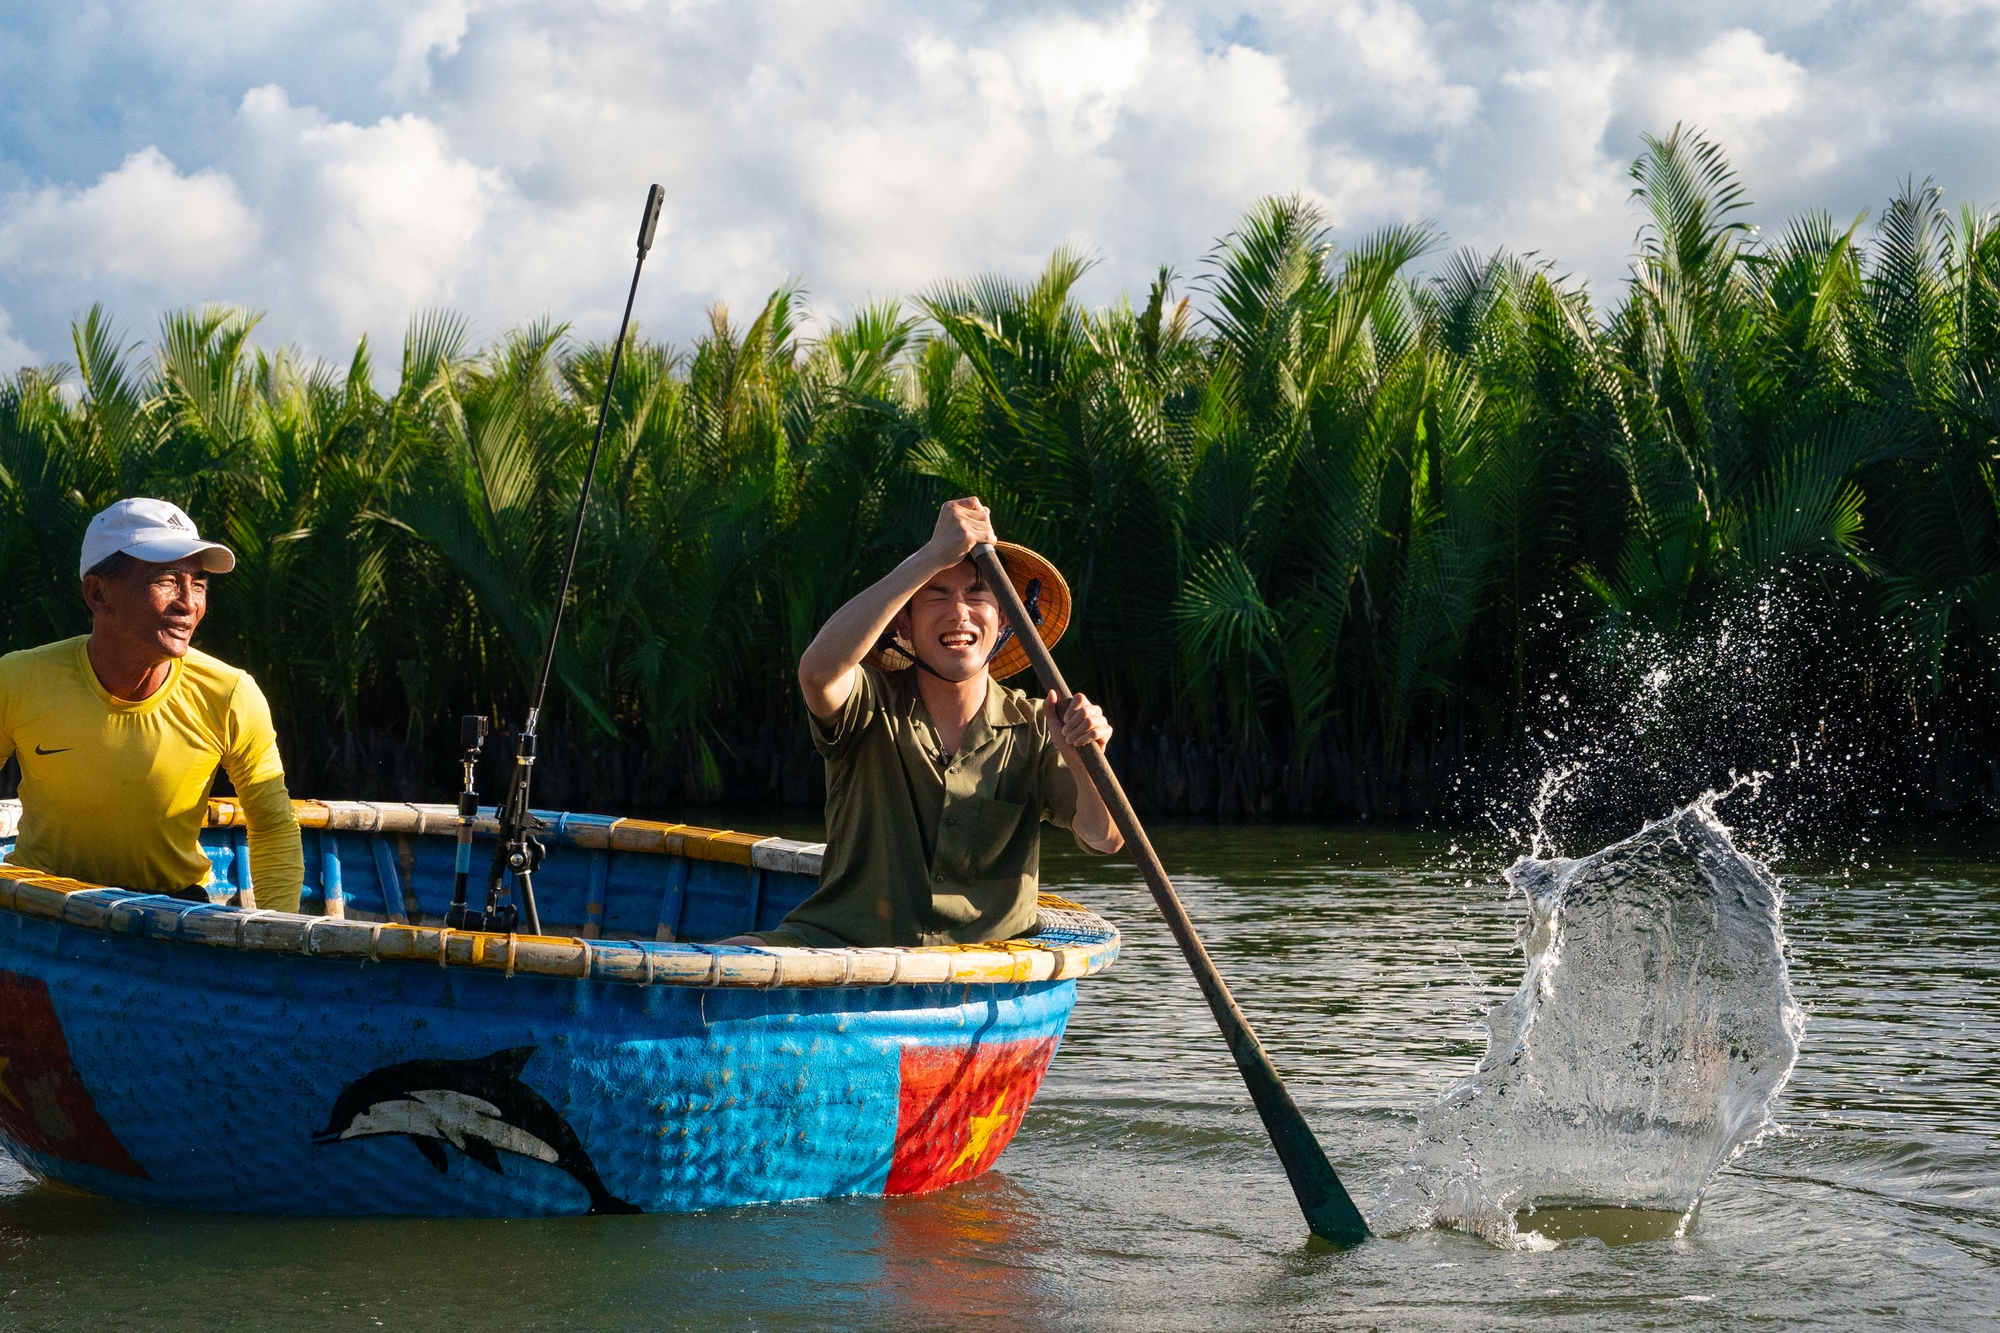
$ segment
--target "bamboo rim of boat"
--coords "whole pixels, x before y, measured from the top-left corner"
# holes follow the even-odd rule
[[[981,944],[839,949],[729,946],[504,934],[300,914],[195,902],[103,886],[0,863],[0,909],[60,924],[128,936],[253,952],[437,966],[569,979],[686,987],[767,989],[905,985],[1016,984],[1074,979],[1103,971],[1115,961],[1121,940],[1116,928],[1082,905],[1046,892],[1038,896],[1036,936]],[[562,815],[548,829],[547,839],[558,846],[675,855],[817,876],[824,845],[645,820]],[[457,831],[457,813],[452,806],[331,801],[294,801],[302,828],[441,836]],[[244,813],[234,800],[213,799],[206,819],[210,827],[241,826]],[[10,801],[0,808],[0,838],[15,834],[20,806]],[[497,821],[482,815],[474,830],[491,836]]]

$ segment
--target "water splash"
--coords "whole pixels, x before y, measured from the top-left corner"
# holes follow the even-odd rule
[[[1548,825],[1548,820],[1551,803],[1563,794],[1565,784],[1581,770],[1581,764],[1551,766],[1544,771],[1539,780],[1537,793],[1529,805],[1531,828],[1529,859],[1545,859],[1553,850],[1554,845]]]
[[[1399,1187],[1377,1217],[1377,1230],[1394,1232],[1434,1223],[1466,1230],[1503,1245],[1546,1244],[1533,1230],[1533,1210],[1623,1208],[1679,1215],[1683,1229],[1718,1170],[1763,1132],[1796,1058],[1804,1018],[1792,995],[1784,957],[1780,886],[1767,867],[1739,852],[1713,806],[1730,792],[1711,793],[1633,836],[1582,859],[1520,859],[1506,872],[1510,887],[1526,895],[1529,915],[1522,937],[1527,969],[1519,991],[1488,1014],[1489,1046],[1475,1070],[1420,1117],[1417,1142]],[[1755,788],[1760,774],[1731,786]]]
[[[1925,774],[1942,772],[1936,729],[1918,719],[1914,700],[1891,711],[1865,659],[1840,649],[1841,600],[1834,592],[1781,572],[1771,579],[1718,592],[1685,621],[1664,628],[1633,616],[1603,616],[1587,635],[1554,622],[1564,607],[1572,617],[1590,609],[1553,595],[1537,608],[1544,620],[1529,631],[1537,669],[1523,681],[1519,732],[1470,765],[1454,802],[1439,812],[1453,830],[1486,829],[1476,851],[1489,862],[1527,845],[1538,859],[1597,848],[1611,832],[1676,809],[1705,788],[1724,786],[1726,772],[1768,769],[1770,799],[1731,818],[1736,844],[1771,865],[1793,857],[1859,860],[1857,835],[1882,818],[1929,807]]]

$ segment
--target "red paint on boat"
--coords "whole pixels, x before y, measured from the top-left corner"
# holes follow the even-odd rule
[[[77,1165],[90,1166],[137,1179],[149,1179],[101,1117],[76,1068],[46,985],[40,979],[0,970],[0,1134],[21,1148]]]
[[[986,1170],[1011,1140],[1033,1098],[1056,1050],[1056,1037],[964,1046],[904,1046],[901,1056],[901,1088],[895,1150],[885,1192],[889,1194],[923,1193],[953,1184]]]

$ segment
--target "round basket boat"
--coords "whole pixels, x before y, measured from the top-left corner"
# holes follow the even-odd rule
[[[0,1144],[34,1173],[118,1198],[188,1207],[282,1213],[508,1216],[691,1210],[757,1202],[934,1190],[986,1171],[1012,1138],[1060,1042],[1080,978],[1107,969],[1118,954],[1118,931],[1081,906],[1044,894],[1033,936],[991,945],[827,950],[725,947],[686,942],[773,927],[817,886],[821,845],[673,824],[546,812],[548,857],[535,882],[546,935],[532,937],[446,930],[457,816],[450,806],[298,801],[308,879],[301,914],[256,910],[240,810],[213,800],[202,841],[213,868],[207,904],[127,892],[0,864]],[[20,807],[0,801],[0,850],[9,849]]]

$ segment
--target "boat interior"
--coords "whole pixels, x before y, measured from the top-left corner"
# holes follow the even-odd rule
[[[537,812],[548,827],[541,837],[548,853],[533,882],[544,934],[593,939],[703,942],[774,927],[817,888],[821,845],[687,825],[558,812]],[[426,926],[441,926],[453,893],[457,819],[453,806],[394,803],[297,801],[304,846],[302,914]],[[207,893],[214,904],[240,904],[251,881],[246,830],[234,802],[214,800],[201,841],[212,871]],[[485,806],[477,823],[469,898],[481,905],[495,845],[496,810]],[[0,855],[12,850],[20,803],[0,801]]]

